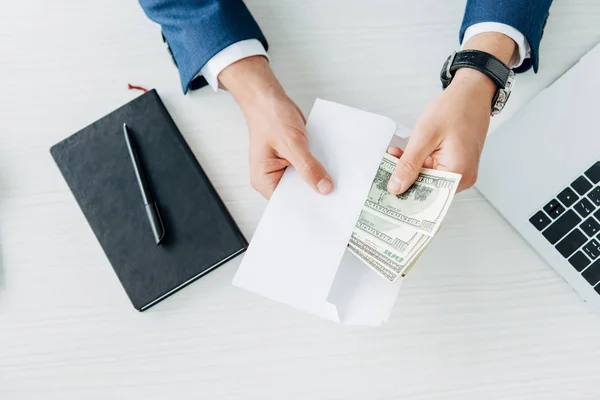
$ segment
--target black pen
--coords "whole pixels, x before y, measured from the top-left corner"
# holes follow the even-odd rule
[[[136,177],[139,189],[141,193],[144,206],[156,244],[159,245],[164,238],[165,232],[157,205],[153,199],[143,172],[143,169],[136,150],[132,139],[129,133],[126,122],[123,125],[123,131],[128,150]]]

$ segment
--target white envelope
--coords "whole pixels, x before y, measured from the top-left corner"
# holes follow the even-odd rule
[[[389,118],[318,99],[314,105],[306,125],[310,150],[322,163],[334,181],[335,190],[327,196],[319,195],[304,183],[295,169],[287,168],[265,211],[233,281],[233,285],[330,320],[346,324],[375,326],[387,321],[400,288],[401,278],[391,285],[346,250],[348,242],[381,160],[396,130],[396,124]]]

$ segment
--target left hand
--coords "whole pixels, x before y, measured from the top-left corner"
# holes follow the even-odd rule
[[[387,152],[400,159],[388,185],[388,192],[395,194],[402,193],[412,186],[422,167],[454,172],[462,174],[458,192],[469,188],[476,182],[480,157],[490,122],[491,102],[496,89],[495,85],[488,77],[477,71],[464,68],[458,71],[449,87],[422,112],[411,135],[405,151],[395,147],[390,147]]]
[[[403,193],[414,183],[422,167],[448,171],[463,174],[457,191],[469,189],[476,181],[481,154],[490,122],[492,101],[497,89],[495,83],[481,72],[467,68],[457,70],[449,87],[422,112],[412,133],[405,151],[395,147],[390,147],[387,152],[399,158],[398,164],[388,183],[388,191],[393,194]],[[508,36],[494,32],[486,32],[473,36],[463,48],[480,50],[492,54],[508,65],[517,49],[516,43]]]

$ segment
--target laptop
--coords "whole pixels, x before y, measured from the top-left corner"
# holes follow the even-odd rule
[[[596,311],[600,311],[600,73],[600,45],[598,45],[551,85],[539,93],[535,98],[489,136],[482,155],[477,188],[525,239]]]

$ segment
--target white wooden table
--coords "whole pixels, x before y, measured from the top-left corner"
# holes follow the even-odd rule
[[[31,0],[3,2],[0,14],[0,399],[157,399],[188,398],[211,399],[444,399],[598,399],[600,395],[600,316],[590,312],[573,291],[545,264],[474,189],[458,196],[438,237],[404,285],[390,322],[378,329],[338,326],[230,286],[240,259],[230,262],[144,314],[134,311],[48,152],[51,145],[140,94],[127,90],[127,82],[157,89],[191,146],[248,239],[252,236],[266,203],[248,184],[247,135],[242,115],[229,94],[203,90],[184,97],[180,91],[177,73],[160,40],[159,27],[148,21],[136,1]],[[248,0],[249,5],[270,41],[273,67],[290,94],[306,113],[317,96],[389,116],[411,127],[425,104],[439,92],[438,71],[446,56],[455,47],[464,4],[463,0]],[[595,0],[555,0],[542,45],[540,73],[520,76],[508,109],[494,124],[502,121],[563,72],[600,39],[600,3]]]

